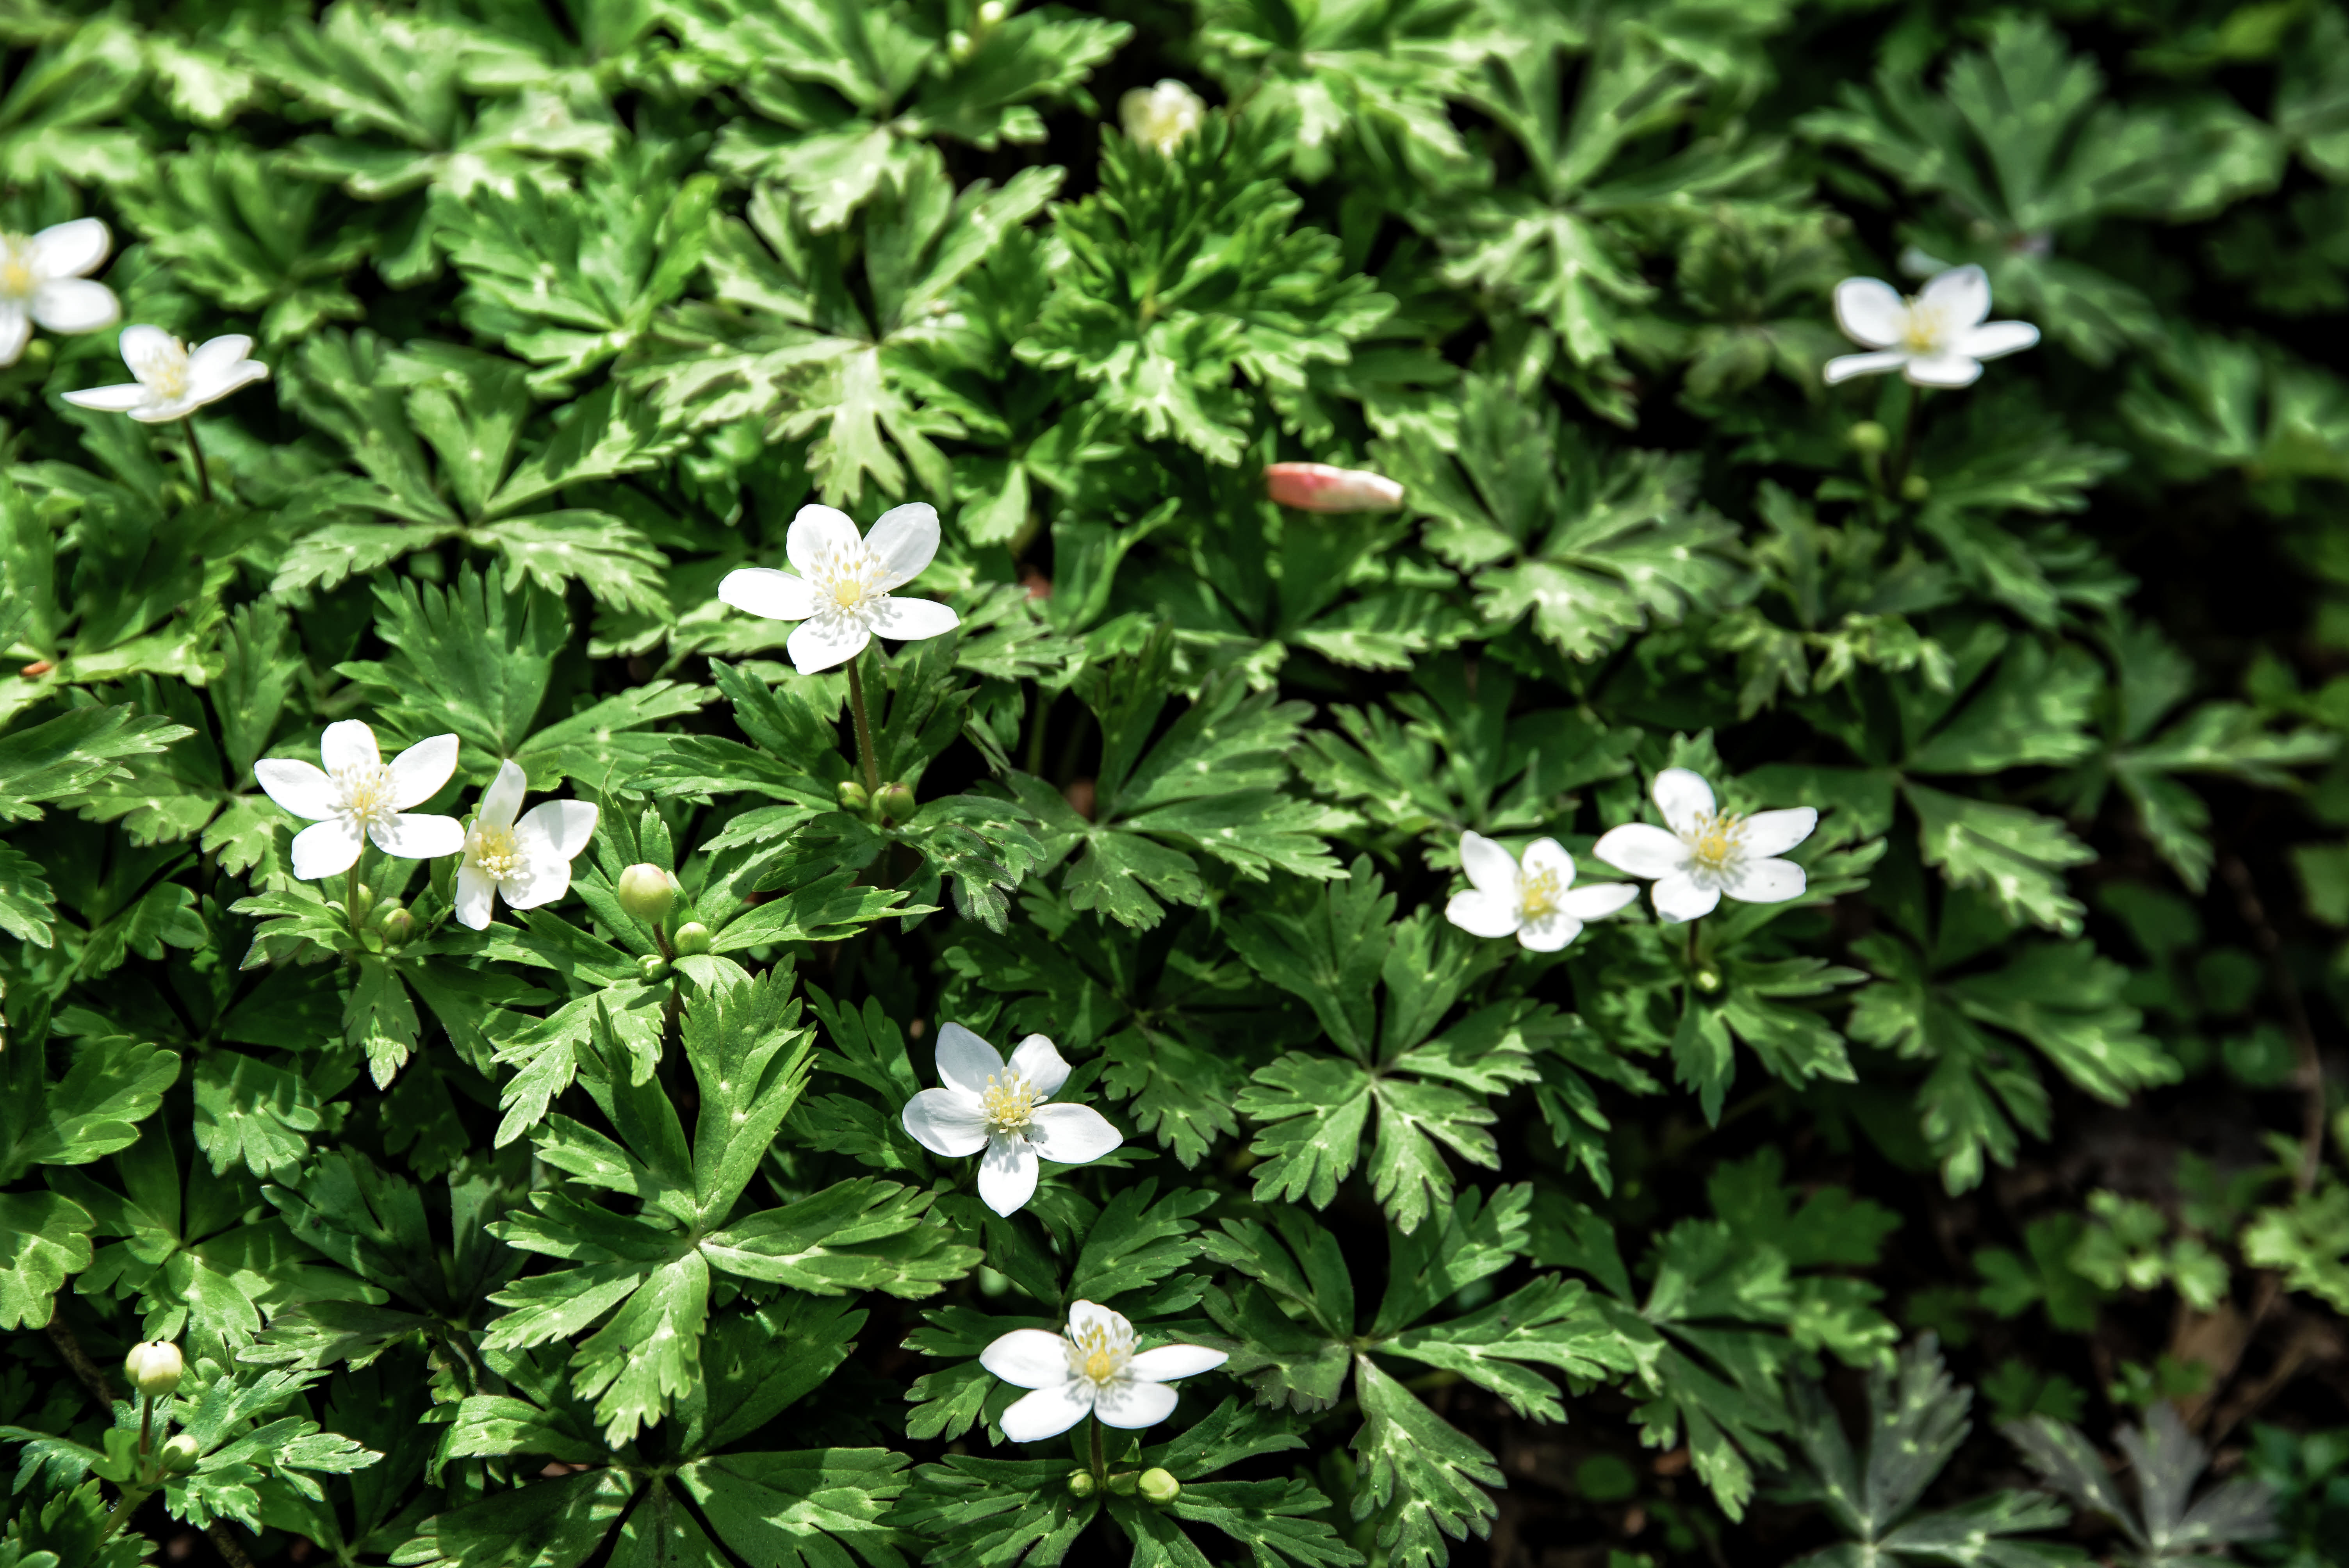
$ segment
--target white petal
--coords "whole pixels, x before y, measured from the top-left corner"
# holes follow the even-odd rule
[[[1636,884],[1620,882],[1590,883],[1569,891],[1561,899],[1561,910],[1567,914],[1585,922],[1603,918],[1616,913],[1635,900],[1639,891]]]
[[[1018,1329],[998,1337],[982,1350],[978,1358],[984,1368],[1004,1381],[1030,1390],[1053,1387],[1071,1379],[1067,1343],[1058,1335],[1040,1329]]]
[[[919,575],[935,559],[940,539],[939,517],[932,505],[917,502],[894,508],[881,515],[864,542],[883,568],[877,588],[890,591]],[[896,634],[883,632],[888,635],[936,634]]]
[[[1056,1437],[1069,1430],[1094,1409],[1091,1386],[1074,1378],[1056,1386],[1041,1388],[1027,1394],[1005,1410],[1001,1423],[1007,1439],[1031,1443]]]
[[[1742,861],[1731,868],[1723,890],[1732,897],[1749,903],[1765,903],[1784,902],[1801,896],[1807,887],[1805,870],[1794,862],[1775,858]]]
[[[1551,952],[1561,950],[1579,935],[1583,928],[1583,921],[1558,912],[1522,925],[1516,934],[1521,946],[1530,951]]]
[[[132,420],[151,424],[175,421],[186,417],[201,405],[202,400],[190,397],[162,401],[149,401],[128,411]]]
[[[1952,346],[1954,352],[1979,361],[2001,356],[2032,347],[2040,341],[2040,329],[2030,324],[2018,321],[2003,321],[1983,324],[1961,335]]]
[[[1921,386],[1956,388],[1972,385],[1982,376],[1982,366],[1979,361],[1962,355],[1946,353],[1909,359],[1903,373],[1910,383]]]
[[[1693,878],[1684,873],[1659,879],[1652,888],[1652,900],[1659,917],[1667,923],[1681,923],[1710,914],[1718,905],[1721,894],[1716,888],[1701,884]]]
[[[719,583],[717,596],[724,603],[755,615],[776,620],[802,620],[815,614],[816,603],[813,587],[802,577],[770,568],[741,568],[729,573]]]
[[[1088,1300],[1081,1299],[1071,1305],[1069,1316],[1069,1332],[1071,1338],[1080,1337],[1088,1330],[1097,1330],[1112,1341],[1130,1344],[1134,1335],[1129,1320],[1113,1310]]]
[[[76,406],[101,412],[128,413],[146,406],[149,397],[147,387],[138,383],[126,383],[105,387],[67,392],[61,394],[66,401]]]
[[[1947,344],[1986,319],[1992,304],[1991,287],[1985,273],[1980,265],[1969,264],[1940,273],[1926,282],[1918,294],[1916,308],[1937,318],[1939,340]]]
[[[1912,356],[1907,350],[1888,350],[1857,355],[1838,356],[1828,361],[1823,368],[1823,379],[1826,385],[1833,386],[1859,376],[1888,373],[1902,368]]]
[[[1178,1402],[1177,1389],[1164,1383],[1120,1378],[1102,1387],[1097,1394],[1092,1412],[1104,1426],[1127,1429],[1141,1429],[1163,1421],[1173,1413]]]
[[[1001,1056],[986,1041],[960,1023],[948,1022],[941,1027],[935,1055],[940,1082],[977,1100],[988,1086],[989,1078],[1000,1078],[1006,1068]]]
[[[359,857],[363,842],[357,829],[347,820],[338,818],[319,821],[296,835],[292,843],[292,871],[296,880],[312,881],[341,874],[350,869]]]
[[[1907,301],[1892,287],[1878,279],[1855,277],[1843,280],[1834,291],[1834,308],[1839,327],[1854,341],[1878,349],[1902,343],[1909,328],[1909,307]]]
[[[184,352],[176,337],[160,327],[147,324],[134,324],[123,329],[118,341],[119,352],[135,377],[146,381],[140,366],[160,362],[168,364],[177,360]]]
[[[401,752],[389,763],[394,810],[403,812],[431,799],[448,781],[454,772],[459,754],[459,739],[453,733],[427,738]]]
[[[1050,1039],[1040,1034],[1031,1034],[1021,1040],[1009,1059],[1009,1068],[1033,1087],[1039,1099],[1048,1099],[1057,1093],[1071,1073],[1071,1066],[1060,1056]]]
[[[381,762],[379,748],[369,726],[359,720],[345,720],[329,725],[323,733],[321,742],[322,758],[328,772],[338,774],[352,769],[375,767]]]
[[[21,301],[0,299],[0,367],[11,366],[17,361],[30,337],[32,327],[30,317]],[[75,394],[66,394],[68,401],[75,401]]]
[[[378,849],[396,857],[422,860],[460,853],[464,848],[465,833],[461,823],[452,817],[424,814],[404,813],[370,824],[367,834]]]
[[[1133,1357],[1127,1367],[1128,1376],[1142,1381],[1164,1382],[1213,1370],[1227,1361],[1227,1353],[1201,1346],[1176,1344],[1141,1352]]]
[[[834,615],[805,620],[791,635],[786,645],[799,674],[812,675],[843,665],[862,653],[871,639],[871,633],[864,622],[854,617]]]
[[[41,284],[31,297],[31,316],[48,331],[60,334],[82,334],[102,330],[120,319],[120,306],[114,294],[102,284],[82,278],[63,278]]]
[[[829,575],[835,559],[855,560],[864,544],[851,518],[835,508],[812,503],[803,506],[796,515],[787,532],[786,555],[792,567],[804,578],[821,579]]]
[[[1518,893],[1519,872],[1517,861],[1497,842],[1472,831],[1463,833],[1460,847],[1460,857],[1464,873],[1477,892],[1508,900],[1513,905]]]
[[[474,930],[485,929],[492,918],[498,883],[478,866],[469,862],[460,866],[456,880],[454,911],[456,918],[463,924]]]
[[[110,235],[106,224],[97,218],[81,218],[48,227],[32,236],[30,259],[36,275],[44,280],[76,278],[85,275],[103,263],[110,248]]]
[[[1650,824],[1637,823],[1615,827],[1599,839],[1593,849],[1594,857],[1630,875],[1651,879],[1675,875],[1686,865],[1690,855],[1686,845],[1676,835]]]
[[[1041,1105],[1035,1109],[1029,1134],[1030,1145],[1038,1155],[1062,1164],[1086,1164],[1121,1147],[1123,1137],[1099,1111],[1080,1103]]]
[[[992,1137],[979,1158],[977,1190],[983,1202],[996,1213],[1006,1217],[1022,1208],[1034,1194],[1039,1176],[1039,1155],[1025,1139],[1015,1136]]]
[[[1716,809],[1714,794],[1702,777],[1686,769],[1670,768],[1657,774],[1651,793],[1668,826],[1677,833],[1688,831],[1702,817],[1713,815]]]
[[[191,376],[188,402],[190,408],[216,401],[252,383],[267,379],[269,373],[268,367],[259,361],[247,359],[238,362],[222,371],[197,379]]]
[[[228,335],[207,340],[191,349],[189,356],[189,372],[191,384],[200,386],[213,378],[230,375],[249,357],[254,341],[249,335]]]
[[[478,825],[500,828],[513,827],[527,789],[525,771],[512,759],[505,759],[481,798],[476,810],[475,820]]]
[[[942,635],[956,629],[960,624],[958,614],[947,605],[933,601],[892,596],[881,602],[867,616],[871,633],[894,640],[903,641],[918,640]]]
[[[946,1089],[923,1089],[909,1099],[901,1113],[901,1124],[909,1136],[927,1150],[943,1157],[962,1158],[978,1153],[988,1144],[988,1120],[976,1100]]]
[[[574,800],[555,800],[540,803],[522,820],[522,830],[542,834],[554,855],[566,864],[581,853],[592,840],[598,820],[598,808],[591,803]]]
[[[1751,859],[1779,855],[1806,841],[1816,828],[1817,811],[1806,807],[1758,812],[1744,820],[1739,844],[1741,852]]]
[[[1444,909],[1448,922],[1475,936],[1497,939],[1514,934],[1518,926],[1518,908],[1515,896],[1505,897],[1473,890],[1454,894]]]
[[[300,760],[268,758],[254,763],[254,777],[269,798],[291,814],[310,820],[322,820],[336,814],[338,793],[332,779],[320,769]]]
[[[568,892],[572,868],[570,861],[554,853],[552,844],[541,840],[526,851],[526,872],[523,877],[504,879],[498,887],[512,909],[520,910],[536,908],[559,901]]]
[[[1574,882],[1576,868],[1571,856],[1555,839],[1545,838],[1535,841],[1527,846],[1522,860],[1522,874],[1528,879],[1547,873],[1554,876],[1559,888],[1569,888]]]

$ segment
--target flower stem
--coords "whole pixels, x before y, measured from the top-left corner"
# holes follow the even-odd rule
[[[367,847],[363,839],[358,857],[355,859],[347,874],[345,907],[347,925],[355,940],[360,936],[363,927],[363,922],[358,904],[358,895],[361,885],[361,876]]]
[[[214,500],[214,493],[209,479],[208,467],[195,430],[192,414],[182,420],[195,470],[199,478],[201,499],[208,504]]]
[[[868,794],[877,799],[881,786],[859,666],[862,659],[861,655],[847,665],[850,696],[860,757]]]
[[[138,1449],[139,1455],[143,1459],[150,1452],[153,1399],[151,1396],[142,1392],[140,1396],[141,1416]]]
[[[1884,488],[1889,498],[1899,500],[1900,488],[1907,479],[1914,455],[1920,423],[1918,416],[1923,395],[1921,388],[1904,381],[1906,393],[1898,458]]]
[[[1090,1431],[1092,1470],[1097,1485],[1105,1489],[1107,1481],[1106,1463],[1103,1449],[1101,1422],[1097,1415],[1091,1418]]]

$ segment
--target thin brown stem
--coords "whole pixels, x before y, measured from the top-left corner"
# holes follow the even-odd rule
[[[196,433],[191,414],[182,421],[196,472],[199,479],[201,499],[208,504],[214,500],[214,492],[209,478],[208,467]]]
[[[88,1357],[61,1314],[52,1315],[47,1331],[53,1344],[76,1377],[100,1403],[109,1410],[119,1398],[107,1376]]]
[[[255,1568],[253,1563],[224,1521],[216,1520],[207,1527],[207,1537],[230,1568]]]
[[[877,799],[881,785],[859,666],[862,655],[846,665],[854,723],[868,795]]]

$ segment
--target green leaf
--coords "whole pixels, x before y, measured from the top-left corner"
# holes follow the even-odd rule
[[[1464,1541],[1472,1530],[1480,1538],[1488,1536],[1499,1509],[1485,1489],[1502,1485],[1504,1478],[1489,1452],[1433,1415],[1426,1406],[1365,1357],[1357,1358],[1355,1386],[1365,1423],[1350,1445],[1365,1472],[1354,1503],[1355,1519],[1381,1515],[1377,1542],[1392,1562],[1413,1568],[1433,1568],[1449,1559],[1443,1537]]]
[[[67,1277],[88,1266],[93,1255],[89,1237],[92,1222],[85,1210],[54,1192],[0,1194],[0,1328],[41,1327],[51,1320],[54,1294]]]
[[[85,793],[102,784],[131,777],[124,759],[160,753],[165,747],[195,732],[153,714],[140,714],[127,706],[79,708],[27,729],[0,737],[0,821],[40,820],[39,803]]]

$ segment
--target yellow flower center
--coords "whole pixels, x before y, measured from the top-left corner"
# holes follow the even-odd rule
[[[864,596],[864,584],[854,578],[843,577],[836,581],[832,587],[831,595],[835,604],[843,610],[854,608]]]
[[[39,281],[30,263],[30,242],[26,236],[14,234],[0,235],[0,297],[20,299],[27,297],[37,286]]]
[[[522,868],[523,861],[513,830],[509,828],[478,825],[473,828],[471,858],[486,875],[502,882],[509,880]]]
[[[1099,1387],[1120,1376],[1132,1356],[1131,1335],[1118,1336],[1111,1326],[1094,1322],[1065,1338],[1072,1374]]]
[[[146,349],[129,365],[137,379],[160,399],[171,400],[185,397],[189,389],[190,376],[189,356],[184,346],[175,339],[166,344]]]
[[[1039,1099],[1034,1087],[1023,1078],[1012,1074],[1009,1083],[1003,1082],[991,1074],[981,1096],[982,1109],[994,1132],[1008,1132],[1024,1129],[1032,1121]]]
[[[1089,1379],[1097,1383],[1105,1381],[1112,1377],[1115,1369],[1113,1358],[1109,1352],[1103,1350],[1092,1352],[1086,1358],[1083,1368],[1083,1375]]]
[[[1744,820],[1727,813],[1701,813],[1690,829],[1682,835],[1695,865],[1709,872],[1721,872],[1743,855]]]
[[[389,768],[379,763],[341,769],[333,775],[341,790],[343,809],[358,824],[364,825],[386,821],[398,813],[393,804],[393,782]]]
[[[1519,886],[1520,919],[1529,924],[1559,912],[1565,890],[1556,871],[1550,868],[1530,875],[1521,875]]]
[[[1943,346],[1945,329],[1941,311],[1913,304],[1908,315],[1904,338],[1905,346],[1912,352],[1922,355],[1939,352]]]

